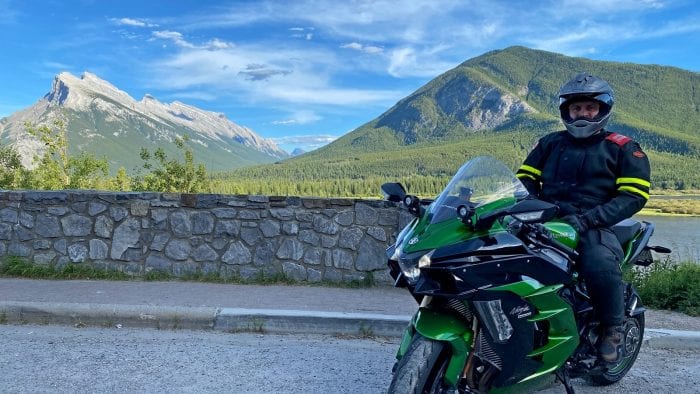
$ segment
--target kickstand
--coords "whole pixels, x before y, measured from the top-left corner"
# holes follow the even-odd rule
[[[575,390],[571,384],[568,373],[565,368],[562,368],[555,374],[557,379],[558,380],[564,385],[567,394],[575,394]]]

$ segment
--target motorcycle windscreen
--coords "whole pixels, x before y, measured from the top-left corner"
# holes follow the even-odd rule
[[[527,189],[507,166],[492,156],[478,156],[465,163],[458,171],[435,201],[431,205],[428,212],[430,223],[438,223],[447,220],[457,218],[457,208],[463,204],[477,209],[498,201],[507,199],[514,201],[524,199],[528,194]]]

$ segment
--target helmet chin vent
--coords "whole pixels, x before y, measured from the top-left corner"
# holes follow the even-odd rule
[[[595,134],[602,129],[606,125],[609,118],[609,114],[597,121],[591,121],[584,119],[578,119],[574,121],[569,122],[565,121],[564,124],[567,130],[574,138],[581,139],[590,137]]]

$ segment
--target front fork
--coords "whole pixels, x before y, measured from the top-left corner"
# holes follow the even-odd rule
[[[472,347],[474,336],[472,328],[467,326],[465,322],[449,315],[425,308],[421,307],[414,316],[409,326],[404,332],[402,341],[397,354],[397,360],[404,356],[416,332],[427,339],[446,342],[450,345],[451,353],[450,357],[444,377],[444,383],[451,387],[456,387]]]

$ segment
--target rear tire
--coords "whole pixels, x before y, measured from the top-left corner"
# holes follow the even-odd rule
[[[421,393],[440,393],[443,389],[442,381],[449,359],[448,344],[445,342],[430,340],[416,333],[406,353],[399,361],[390,386],[387,393],[405,394],[410,393],[418,394]]]
[[[623,327],[625,334],[625,340],[624,344],[625,350],[625,355],[620,362],[611,366],[604,374],[598,375],[590,375],[591,382],[596,385],[608,385],[616,383],[623,378],[632,367],[637,357],[643,342],[643,338],[645,322],[644,313],[635,316],[626,318]]]

